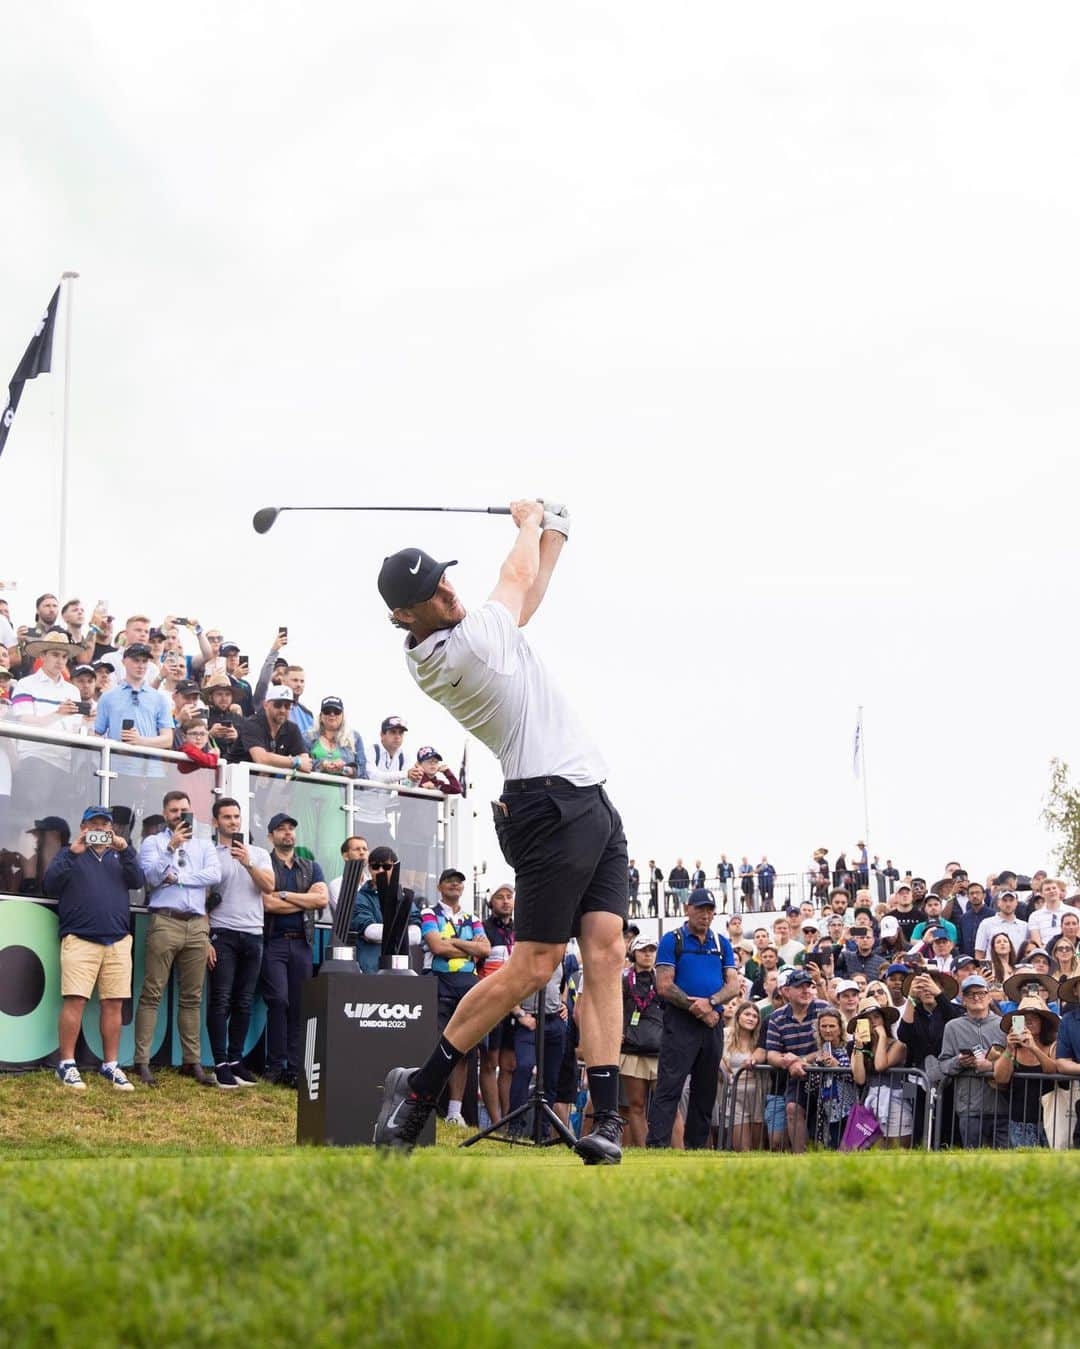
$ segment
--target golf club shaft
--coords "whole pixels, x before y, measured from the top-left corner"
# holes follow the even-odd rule
[[[382,505],[363,505],[358,506],[287,506],[279,508],[279,512],[292,511],[389,511],[414,512],[484,513],[498,515],[511,515],[509,507],[489,506],[485,507],[428,506]]]

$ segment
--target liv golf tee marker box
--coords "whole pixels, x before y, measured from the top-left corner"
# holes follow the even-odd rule
[[[391,1068],[417,1065],[426,1060],[437,1037],[437,979],[395,974],[372,975],[331,971],[308,980],[303,989],[301,1019],[301,1063],[298,1093],[297,1143],[343,1146],[370,1145],[383,1096],[382,1084]],[[435,1143],[434,1115],[417,1141],[422,1146]]]

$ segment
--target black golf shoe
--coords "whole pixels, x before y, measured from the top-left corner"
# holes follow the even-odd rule
[[[415,1145],[420,1133],[435,1107],[434,1099],[419,1098],[410,1088],[409,1079],[415,1069],[395,1068],[388,1073],[384,1083],[384,1100],[377,1119],[373,1140],[377,1148],[410,1152]]]
[[[618,1165],[622,1158],[621,1140],[624,1121],[616,1111],[596,1115],[593,1132],[580,1138],[576,1143],[574,1149],[587,1165]]]

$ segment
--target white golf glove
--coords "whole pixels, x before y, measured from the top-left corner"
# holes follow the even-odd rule
[[[541,503],[544,509],[542,531],[555,530],[568,539],[569,533],[570,519],[567,507],[562,504],[542,499]]]

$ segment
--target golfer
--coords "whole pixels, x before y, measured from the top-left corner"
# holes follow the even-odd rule
[[[594,1110],[594,1131],[575,1145],[586,1164],[618,1164],[623,1119],[618,1114],[618,1067],[622,1025],[621,971],[624,964],[628,856],[621,820],[604,791],[605,765],[572,710],[521,633],[542,600],[570,528],[565,507],[518,500],[510,508],[519,533],[487,602],[468,613],[444,574],[449,566],[412,547],[385,559],[377,583],[395,625],[407,631],[404,653],[415,682],[499,757],[505,780],[502,796],[493,805],[496,832],[506,861],[516,872],[515,943],[508,962],[473,987],[460,1002],[428,1061],[417,1070],[395,1069],[387,1075],[374,1141],[379,1146],[408,1150],[414,1145],[456,1063],[525,998],[544,987],[561,959],[569,936],[578,935],[587,980],[579,1011],[580,1037]]]

